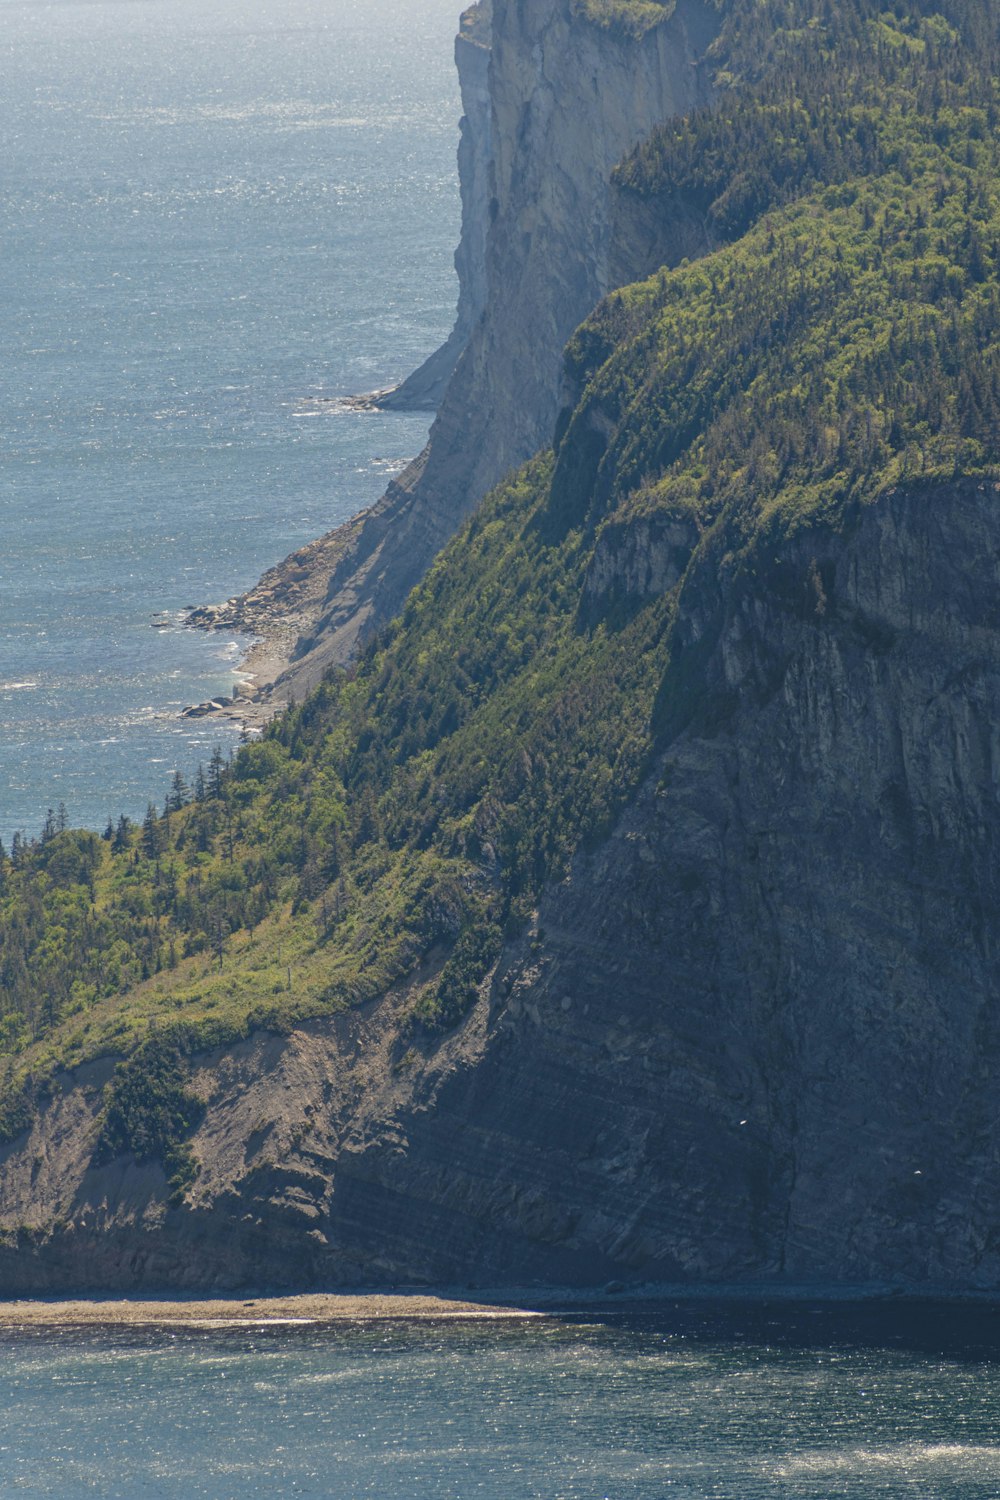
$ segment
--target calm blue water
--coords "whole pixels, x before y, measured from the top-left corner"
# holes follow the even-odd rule
[[[162,797],[174,766],[190,771],[227,732],[178,723],[177,709],[232,687],[238,641],[149,627],[152,614],[237,593],[274,561],[379,497],[390,474],[423,446],[427,418],[318,411],[308,398],[372,389],[404,376],[448,334],[456,295],[451,258],[459,227],[454,158],[460,109],[451,54],[459,0],[0,0],[0,836],[39,829],[46,808],[64,800],[73,822],[93,825]]]
[[[883,1328],[855,1327],[853,1343],[832,1334],[850,1318],[802,1313],[741,1322],[739,1315],[680,1316],[629,1325],[367,1325],[339,1329],[6,1336],[0,1343],[0,1495],[69,1500],[91,1493],[124,1500],[312,1496],[357,1500],[855,1500],[994,1500],[1000,1492],[1000,1368],[983,1348],[962,1349],[960,1339],[913,1341]]]

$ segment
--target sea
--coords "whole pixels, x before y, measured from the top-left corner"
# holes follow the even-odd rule
[[[794,1307],[666,1304],[656,1314],[478,1323],[361,1323],[327,1327],[274,1326],[7,1332],[0,1336],[0,1496],[71,1500],[91,1494],[111,1500],[244,1500],[299,1496],[384,1500],[995,1500],[1000,1493],[1000,1373],[994,1311],[927,1307],[852,1307],[805,1303]]]
[[[232,748],[236,727],[181,719],[183,707],[234,689],[246,640],[181,628],[184,607],[222,600],[249,587],[268,566],[373,502],[426,439],[428,416],[345,411],[335,399],[395,384],[447,337],[458,295],[452,260],[461,222],[455,164],[460,104],[452,54],[460,0],[0,0],[0,838],[38,833],[48,809],[64,805],[70,824],[95,827],[162,801],[175,768],[189,778],[217,743]]]

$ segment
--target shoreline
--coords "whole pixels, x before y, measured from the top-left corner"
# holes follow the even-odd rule
[[[301,546],[267,569],[249,589],[218,604],[202,603],[183,610],[182,628],[206,631],[231,631],[251,638],[234,674],[239,679],[232,696],[190,705],[181,711],[180,718],[224,717],[248,730],[258,732],[275,716],[317,682],[315,670],[299,683],[295,671],[314,643],[312,639],[330,607],[330,585],[369,520],[385,502],[396,483],[393,475],[383,496],[317,538]],[[315,407],[373,413],[389,409],[389,400],[407,387],[406,379],[400,384],[357,395],[310,398]],[[437,409],[406,401],[393,409],[428,411]],[[400,474],[410,473],[421,460],[421,456],[401,462]]]
[[[613,1283],[603,1288],[541,1287],[487,1288],[468,1298],[449,1290],[310,1292],[238,1297],[208,1297],[163,1293],[159,1297],[121,1296],[30,1297],[0,1300],[0,1329],[95,1327],[318,1327],[361,1322],[521,1322],[563,1319],[661,1317],[669,1308],[676,1316],[699,1308],[786,1311],[894,1312],[918,1311],[1000,1313],[1000,1294],[992,1290],[905,1287],[876,1283],[842,1284],[655,1284],[612,1290]]]
[[[186,1299],[182,1298],[142,1299],[121,1298],[23,1299],[0,1302],[0,1329],[29,1327],[134,1326],[234,1327],[287,1326],[311,1326],[363,1321],[487,1321],[536,1319],[545,1315],[530,1309],[459,1300],[433,1294],[330,1294],[304,1293],[278,1297]]]
[[[301,547],[268,569],[249,590],[220,604],[201,604],[185,611],[180,628],[210,632],[232,632],[249,637],[251,642],[233,671],[240,684],[232,699],[217,699],[186,707],[178,717],[188,720],[225,718],[251,731],[261,729],[294,698],[294,683],[281,684],[295,663],[298,644],[312,634],[323,614],[329,580],[368,514],[367,509],[317,539]]]

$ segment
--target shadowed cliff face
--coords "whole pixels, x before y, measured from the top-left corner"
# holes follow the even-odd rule
[[[563,348],[570,334],[607,291],[648,271],[651,247],[632,238],[634,225],[623,221],[611,180],[614,167],[656,125],[705,101],[709,88],[701,60],[718,27],[718,12],[703,0],[680,0],[672,17],[640,37],[587,23],[566,0],[493,0],[488,101],[483,94],[484,37],[458,41],[466,120],[460,154],[465,212],[457,262],[462,285],[457,332],[447,347],[449,360],[464,345],[424,453],[357,526],[329,582],[325,606],[284,685],[299,696],[393,616],[436,554],[493,484],[548,442],[559,404]],[[665,229],[658,221],[655,244],[662,255]],[[678,227],[687,254],[690,225]]]
[[[672,662],[660,693],[661,747],[637,798],[611,835],[545,897],[532,933],[507,948],[468,1020],[439,1045],[400,1036],[405,993],[281,1038],[264,1036],[201,1060],[194,1081],[208,1108],[192,1146],[202,1169],[183,1206],[169,1207],[161,1171],[124,1162],[90,1166],[103,1070],[63,1080],[30,1136],[5,1148],[0,1166],[4,1291],[60,1286],[217,1286],[425,1280],[771,1278],[993,1285],[1000,1270],[995,1208],[1000,1159],[995,1080],[1000,1048],[996,992],[1000,622],[1000,496],[993,485],[966,481],[898,491],[854,513],[843,533],[806,529],[737,563],[703,545],[682,583]]]

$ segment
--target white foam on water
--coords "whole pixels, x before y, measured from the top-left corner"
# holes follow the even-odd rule
[[[974,1473],[977,1478],[995,1475],[1000,1480],[1000,1447],[978,1444],[913,1442],[883,1447],[855,1447],[809,1453],[786,1457],[774,1469],[775,1476],[784,1479],[831,1475],[863,1475],[867,1473],[892,1473],[905,1476],[935,1471],[959,1476]]]

